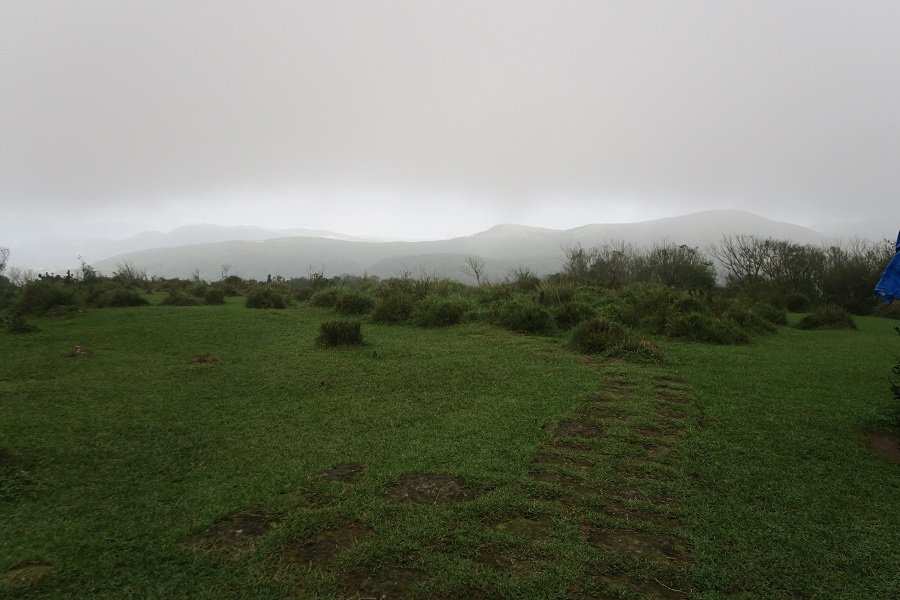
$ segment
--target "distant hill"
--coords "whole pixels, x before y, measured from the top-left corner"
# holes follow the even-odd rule
[[[720,241],[723,235],[748,234],[791,240],[804,243],[823,243],[827,236],[801,226],[769,220],[747,212],[735,210],[717,210],[670,218],[634,223],[589,225],[567,230],[558,230],[516,225],[499,225],[477,234],[444,240],[413,242],[374,242],[305,235],[253,240],[228,241],[149,249],[125,253],[96,262],[95,266],[104,272],[111,272],[117,264],[127,261],[151,274],[175,277],[187,277],[197,268],[203,278],[216,279],[223,264],[231,265],[231,272],[245,277],[264,278],[268,274],[290,276],[306,275],[310,269],[324,269],[326,275],[366,273],[383,277],[425,273],[464,280],[462,269],[466,255],[477,255],[485,259],[488,277],[497,280],[516,267],[527,267],[539,275],[554,272],[560,268],[563,248],[578,243],[588,247],[611,241],[624,241],[639,245],[665,241],[702,247]]]
[[[273,230],[252,226],[222,226],[210,224],[199,224],[180,227],[168,232],[150,231],[141,233],[122,239],[81,239],[65,237],[46,237],[15,245],[12,249],[14,263],[44,270],[54,270],[68,268],[77,264],[77,257],[82,256],[90,263],[109,257],[147,249],[175,247],[187,245],[233,241],[256,241],[291,236],[307,236],[349,240],[360,240],[364,239],[324,230],[304,229]]]

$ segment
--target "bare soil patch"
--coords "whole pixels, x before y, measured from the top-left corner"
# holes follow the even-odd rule
[[[493,544],[487,544],[480,548],[475,561],[492,569],[504,571],[525,570],[530,570],[534,567],[535,558],[527,547],[521,546],[513,546]]]
[[[623,574],[612,576],[607,576],[602,578],[605,584],[611,588],[618,590],[627,589],[644,597],[662,600],[682,600],[688,597],[688,593],[679,589],[673,585],[667,585],[658,579],[648,580],[642,580],[635,577]]]
[[[470,500],[478,496],[482,493],[481,489],[464,481],[461,477],[451,474],[426,474],[410,474],[384,489],[384,495],[393,501],[418,504],[438,504]]]
[[[76,345],[65,354],[70,357],[85,357],[91,354],[90,350],[80,345]]]
[[[244,545],[266,534],[277,522],[274,517],[256,510],[252,506],[223,516],[218,519],[204,531],[192,537],[192,541],[197,544],[211,549]]]
[[[206,364],[219,362],[219,358],[211,354],[195,354],[190,361],[192,363]]]
[[[55,573],[55,568],[50,563],[42,562],[27,562],[15,565],[6,571],[3,577],[4,581],[8,586],[15,587],[26,587],[35,583],[45,577]]]
[[[282,556],[286,562],[321,568],[329,563],[334,556],[349,549],[359,540],[370,534],[372,530],[357,522],[348,522],[315,534],[306,540],[288,544],[285,548]]]
[[[375,569],[364,567],[357,567],[347,572],[342,582],[340,598],[345,599],[376,599],[385,600],[405,597],[407,592],[412,586],[425,580],[425,576],[420,571],[393,566],[386,566]]]
[[[900,436],[889,434],[871,434],[865,437],[866,444],[872,452],[894,463],[900,463]]]
[[[595,547],[612,551],[619,554],[662,562],[684,562],[688,559],[684,545],[674,536],[662,533],[621,529],[607,529],[589,528],[586,532],[587,543]]]
[[[556,428],[555,433],[555,437],[568,437],[597,438],[602,436],[604,429],[602,425],[589,420],[576,418],[570,418],[562,421]]]
[[[539,538],[553,535],[553,527],[552,523],[549,519],[538,517],[533,518],[521,516],[507,517],[496,520],[491,523],[492,527],[498,531],[507,532],[530,538]]]
[[[323,480],[347,483],[357,483],[364,470],[364,465],[356,462],[348,462],[339,464],[319,473],[317,477]]]

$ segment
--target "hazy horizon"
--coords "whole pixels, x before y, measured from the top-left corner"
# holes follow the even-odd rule
[[[809,226],[871,220],[900,223],[900,111],[900,73],[893,65],[900,52],[900,4],[820,2],[814,8],[776,2],[608,2],[418,2],[366,3],[267,2],[262,7],[241,2],[117,3],[0,0],[0,79],[5,83],[0,105],[0,245],[12,245],[47,235],[117,238],[194,223],[333,230],[354,235],[394,239],[434,239],[470,234],[503,222],[564,229],[591,223],[642,221],[712,209],[743,209],[772,219]]]

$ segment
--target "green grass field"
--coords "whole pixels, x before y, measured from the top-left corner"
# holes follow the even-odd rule
[[[659,341],[670,361],[666,366],[589,360],[567,350],[563,338],[515,335],[481,323],[434,329],[364,323],[365,347],[323,350],[313,344],[319,324],[334,315],[317,309],[251,310],[232,298],[226,306],[109,308],[66,317],[35,319],[41,331],[25,335],[0,334],[0,597],[107,598],[872,598],[900,597],[900,466],[871,453],[861,441],[866,432],[891,429],[896,411],[887,389],[887,375],[897,342],[892,320],[858,318],[859,331],[802,331],[785,328],[745,346],[727,347]],[[85,357],[67,355],[77,345],[90,351]],[[192,362],[201,353],[215,356],[216,362]]]

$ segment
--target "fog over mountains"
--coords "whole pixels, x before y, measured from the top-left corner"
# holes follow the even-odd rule
[[[13,247],[14,264],[33,268],[62,270],[76,265],[79,254],[103,273],[111,273],[118,264],[128,262],[154,276],[189,277],[196,269],[204,279],[218,279],[224,265],[229,265],[230,273],[258,279],[268,275],[299,276],[322,270],[327,276],[365,273],[382,277],[426,274],[465,280],[462,268],[466,256],[475,255],[484,258],[488,279],[499,280],[515,268],[526,267],[541,275],[559,270],[564,248],[579,243],[588,247],[618,240],[641,246],[662,241],[704,248],[721,240],[723,235],[748,234],[814,244],[821,244],[856,236],[870,239],[893,238],[900,224],[888,219],[853,225],[833,225],[824,231],[771,220],[741,210],[713,210],[676,217],[632,223],[594,224],[563,230],[509,224],[499,225],[476,234],[442,240],[407,242],[364,239],[324,230],[298,229],[273,230],[256,227],[185,226],[166,233],[148,232],[120,240],[99,240],[47,239]]]

